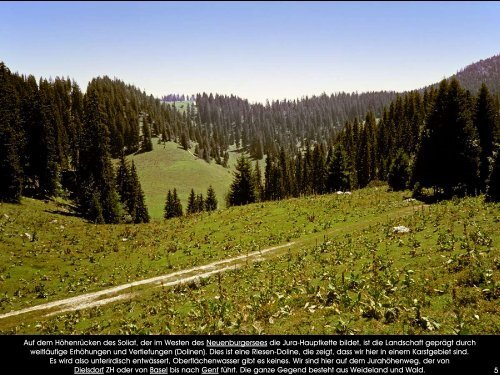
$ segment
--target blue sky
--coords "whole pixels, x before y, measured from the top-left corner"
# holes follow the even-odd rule
[[[238,95],[256,101],[287,98],[292,99],[308,95],[342,91],[409,90],[435,82],[478,60],[500,53],[500,2],[494,2],[276,2],[50,2],[0,2],[0,58],[12,71],[46,77],[67,76],[75,79],[84,89],[92,76],[105,75],[119,78],[157,96],[170,93],[213,92]]]

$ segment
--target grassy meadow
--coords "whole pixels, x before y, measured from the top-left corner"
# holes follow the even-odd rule
[[[163,211],[168,190],[176,188],[184,208],[186,210],[188,197],[192,187],[197,193],[203,193],[205,198],[208,187],[212,184],[220,204],[224,207],[224,197],[233,178],[232,169],[223,167],[214,162],[208,163],[190,153],[184,150],[177,144],[173,142],[166,142],[165,145],[157,143],[158,139],[153,137],[153,151],[129,156],[126,160],[133,160],[136,165],[141,185],[145,194],[147,206],[151,217],[158,219],[163,217]]]
[[[208,163],[194,155],[194,145],[189,152],[181,148],[179,144],[172,142],[158,144],[158,138],[152,138],[153,151],[128,156],[126,160],[133,160],[137,168],[139,178],[144,192],[149,213],[153,219],[162,219],[167,192],[176,188],[184,209],[186,211],[189,194],[193,187],[196,194],[202,193],[205,198],[208,187],[212,185],[217,196],[219,207],[223,209],[226,205],[225,198],[234,176],[234,167],[238,158],[241,154],[232,147],[229,152],[228,169],[212,161]],[[259,161],[262,174],[265,167],[265,159]]]
[[[185,101],[167,102],[166,104],[173,106],[179,111],[181,112],[181,113],[186,111],[187,107],[188,106],[192,106],[194,102],[187,100],[189,101]]]
[[[143,225],[94,225],[64,214],[65,208],[62,204],[25,199],[21,205],[0,204],[0,283],[1,287],[0,314],[38,304],[168,273],[289,242],[293,244],[256,262],[248,262],[239,268],[174,287],[137,287],[133,298],[97,307],[50,316],[38,312],[0,319],[0,332],[5,333],[338,333],[405,333],[500,333],[500,297],[499,204],[484,204],[482,197],[449,201],[427,206],[420,202],[407,200],[404,193],[387,191],[385,187],[358,190],[349,195],[327,195],[256,204],[170,220],[157,220]],[[392,228],[399,225],[410,227],[410,233],[394,233]]]

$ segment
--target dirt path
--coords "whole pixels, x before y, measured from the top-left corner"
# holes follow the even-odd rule
[[[292,242],[260,250],[199,266],[155,277],[124,284],[103,290],[38,305],[23,309],[0,314],[0,320],[25,314],[34,313],[47,316],[99,306],[118,301],[132,298],[139,294],[140,290],[133,289],[143,286],[171,286],[194,281],[233,269],[237,269],[245,265],[249,262],[255,262],[262,261],[271,256],[280,255],[282,249],[300,244],[307,245],[316,239],[336,233],[360,229],[373,223],[373,220],[363,220],[309,236],[300,241]],[[399,209],[381,217],[377,222],[388,218],[401,217],[420,209],[425,205],[416,205]]]
[[[128,283],[107,289],[95,292],[38,305],[23,309],[14,311],[0,315],[0,319],[3,319],[28,313],[42,311],[44,316],[49,316],[65,312],[78,310],[103,305],[125,299],[131,298],[136,294],[129,290],[143,285],[154,284],[164,286],[173,286],[179,284],[193,281],[232,269],[236,269],[242,266],[249,261],[255,262],[263,260],[263,255],[287,247],[292,246],[296,242],[290,242],[285,244],[256,251],[246,254],[179,271],[168,274],[142,280]]]

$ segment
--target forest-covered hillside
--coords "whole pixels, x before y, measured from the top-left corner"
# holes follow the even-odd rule
[[[477,92],[479,89],[482,83],[487,84],[490,90],[495,93],[500,93],[500,54],[499,54],[486,59],[483,59],[460,70],[454,75],[465,88],[473,92]]]
[[[495,175],[498,158],[494,150],[498,142],[499,95],[498,88],[498,55],[471,65],[459,72],[455,78],[424,90],[398,94],[394,92],[341,93],[251,105],[247,100],[232,96],[201,94],[180,109],[119,80],[102,77],[92,79],[84,93],[70,78],[40,79],[12,72],[2,63],[0,67],[0,105],[2,112],[0,127],[1,184],[0,200],[18,202],[22,195],[41,198],[61,196],[74,200],[80,214],[95,222],[149,221],[135,164],[129,165],[125,155],[152,151],[152,137],[158,137],[160,142],[174,141],[200,159],[227,167],[230,150],[244,153],[257,160],[266,157],[265,170],[250,171],[244,159],[239,164],[250,176],[244,176],[239,170],[231,190],[247,188],[238,183],[247,180],[255,192],[244,198],[227,199],[229,204],[278,199],[306,194],[361,188],[376,180],[387,181],[393,189],[411,188],[417,192],[426,187],[441,195],[485,193],[490,184],[491,199],[496,199]],[[120,168],[115,172],[111,158],[121,158]]]

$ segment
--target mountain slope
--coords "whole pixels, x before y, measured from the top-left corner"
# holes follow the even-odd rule
[[[500,54],[488,58],[469,65],[459,71],[454,75],[465,88],[473,92],[477,92],[483,82],[487,85],[491,92],[500,92]]]
[[[157,144],[157,139],[153,138],[153,151],[129,156],[128,160],[133,160],[136,166],[141,184],[146,197],[146,202],[151,218],[161,218],[168,190],[176,188],[184,209],[186,209],[188,197],[192,187],[197,194],[201,193],[206,196],[207,189],[211,184],[215,191],[220,207],[225,207],[224,198],[233,177],[232,170],[221,166],[213,162],[209,164],[203,160],[182,149],[177,143],[167,142],[164,148],[163,144]]]

